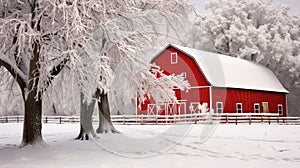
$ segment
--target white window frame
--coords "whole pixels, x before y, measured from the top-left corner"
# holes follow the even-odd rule
[[[223,113],[223,103],[221,102],[216,102],[216,113],[220,114]],[[221,108],[218,107],[218,104],[221,104]],[[219,110],[221,110],[221,113],[219,113]]]
[[[260,104],[259,103],[255,103],[254,106],[254,113],[260,113]],[[256,112],[256,110],[255,106],[258,105],[258,112]]]
[[[173,52],[170,54],[171,64],[177,64],[178,62],[178,56],[177,52]],[[174,57],[175,57],[175,58],[174,59]]]
[[[185,80],[187,76],[186,72],[182,72],[181,75]]]
[[[244,113],[243,112],[242,108],[243,109],[242,103],[236,103],[236,113],[239,113],[238,110],[239,112],[238,105],[242,105],[241,106],[240,112],[241,111],[240,113]]]
[[[282,104],[278,104],[278,114],[282,115],[283,113],[283,105]],[[281,111],[280,112],[279,107],[281,107]]]

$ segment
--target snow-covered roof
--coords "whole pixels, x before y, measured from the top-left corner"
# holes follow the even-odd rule
[[[171,46],[179,50],[193,58],[201,69],[209,83],[213,86],[218,87],[235,88],[257,90],[268,91],[288,93],[288,92],[282,85],[272,71],[263,66],[253,62],[220,54],[208,52],[176,45],[171,44],[167,46]]]

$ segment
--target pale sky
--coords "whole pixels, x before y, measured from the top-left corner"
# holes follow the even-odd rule
[[[290,7],[290,12],[293,14],[300,14],[300,0],[273,0],[274,3],[279,3],[284,4]],[[197,5],[197,10],[198,8],[199,12],[204,12],[205,10],[204,4],[206,0],[188,0],[192,3]]]

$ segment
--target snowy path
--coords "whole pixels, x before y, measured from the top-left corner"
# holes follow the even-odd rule
[[[193,125],[182,141],[177,142],[179,134],[173,132],[166,134],[168,136],[159,136],[164,132],[171,129],[170,126],[126,126],[120,125],[116,127],[124,134],[120,135],[101,135],[95,142],[77,141],[73,140],[77,135],[79,128],[78,124],[64,124],[60,125],[52,124],[43,124],[44,139],[48,145],[47,147],[35,147],[17,148],[21,140],[22,124],[0,124],[0,167],[99,167],[108,168],[113,167],[120,168],[124,167],[128,168],[151,167],[170,167],[174,168],[179,167],[243,167],[268,167],[272,168],[291,167],[300,168],[300,126],[290,125],[265,125],[261,124],[245,125],[219,125],[211,137],[202,144],[200,140],[200,132],[203,131],[203,125]],[[149,157],[145,157],[151,149],[148,148],[153,146],[153,150],[159,154]],[[105,150],[101,146],[113,149],[109,151]],[[178,130],[183,126],[179,126],[175,129]],[[171,147],[167,150],[162,147]],[[119,154],[118,155],[111,153],[113,151]],[[151,144],[151,140],[155,141]]]

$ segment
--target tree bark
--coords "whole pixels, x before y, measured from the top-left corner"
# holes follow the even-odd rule
[[[96,93],[97,98],[100,98],[100,102],[98,102],[99,120],[99,125],[96,131],[98,133],[106,133],[110,132],[115,133],[120,133],[118,132],[120,131],[116,130],[111,121],[110,113],[110,109],[109,105],[108,96],[104,91],[100,91],[99,88]]]
[[[77,140],[89,140],[91,136],[94,137],[96,137],[96,134],[92,125],[92,117],[95,107],[95,100],[91,100],[93,101],[89,104],[88,103],[83,101],[84,100],[84,96],[83,93],[81,93],[80,98],[80,132],[76,139]]]
[[[21,146],[25,146],[29,144],[33,145],[37,143],[44,143],[42,137],[42,132],[41,134],[42,126],[42,104],[41,93],[38,89],[39,77],[40,76],[39,69],[40,65],[39,64],[39,59],[40,55],[39,51],[40,47],[38,43],[34,41],[33,48],[33,57],[30,61],[29,78],[28,88],[27,86],[29,92],[25,101],[24,127],[23,128],[23,138]]]

